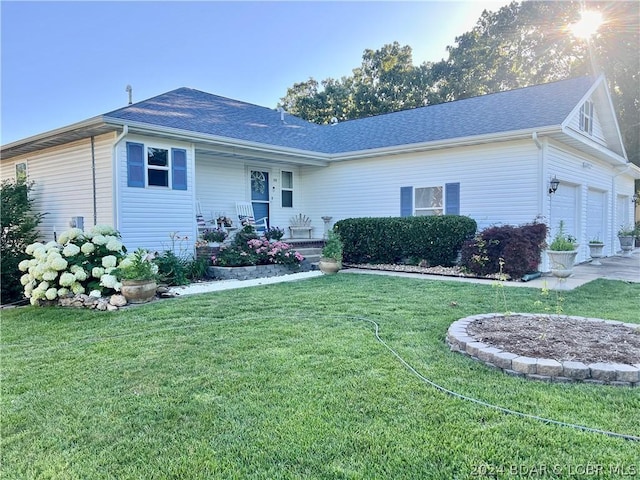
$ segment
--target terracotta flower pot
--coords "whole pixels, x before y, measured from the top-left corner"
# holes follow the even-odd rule
[[[122,280],[121,293],[129,303],[145,303],[151,300],[156,294],[157,285],[155,281],[151,280]]]

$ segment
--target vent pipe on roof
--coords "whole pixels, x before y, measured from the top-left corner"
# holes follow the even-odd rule
[[[338,123],[338,118],[334,116],[334,117],[331,118],[331,125],[334,125]]]
[[[285,111],[283,107],[279,107],[278,110],[278,111],[280,114],[280,121],[283,123],[285,123],[284,117],[285,115]]]
[[[128,94],[128,104],[131,105],[132,103],[132,89],[131,85],[127,85],[125,89],[125,90]]]

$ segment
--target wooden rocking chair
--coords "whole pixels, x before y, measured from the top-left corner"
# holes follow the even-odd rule
[[[236,202],[236,210],[240,229],[246,225],[250,225],[254,227],[257,232],[265,232],[268,228],[268,217],[264,217],[259,219],[255,219],[252,203],[250,202]]]

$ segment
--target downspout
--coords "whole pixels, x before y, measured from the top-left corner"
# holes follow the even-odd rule
[[[539,155],[538,184],[541,188],[538,189],[538,212],[544,217],[546,213],[544,203],[544,187],[545,169],[544,146],[539,139],[536,130],[532,134],[532,139],[538,150]],[[540,261],[540,270],[545,272],[548,268],[546,255],[543,255]]]
[[[123,125],[123,131],[116,139],[112,147],[112,151],[113,185],[112,183],[113,191],[112,205],[113,207],[113,226],[116,230],[120,230],[118,223],[119,187],[119,182],[117,154],[117,148],[119,144],[129,133],[128,125]]]
[[[93,199],[93,226],[97,225],[97,209],[96,176],[96,170],[95,147],[95,137],[91,135],[91,149],[92,171],[92,177]]]

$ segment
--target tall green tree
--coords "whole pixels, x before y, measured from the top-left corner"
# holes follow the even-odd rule
[[[293,86],[281,100],[283,106],[291,113],[318,123],[329,123],[332,117],[342,120],[358,118],[538,84],[586,74],[604,72],[608,80],[628,156],[631,161],[640,165],[640,8],[637,1],[604,1],[600,2],[562,1],[536,1],[513,2],[495,12],[484,11],[473,29],[455,38],[454,45],[448,47],[448,57],[438,62],[413,66],[411,47],[393,43],[376,50],[365,50],[361,66],[352,71],[353,75],[337,80],[329,78],[319,83],[313,79]],[[568,27],[578,20],[584,5],[602,12],[605,22],[588,42],[572,35]]]

